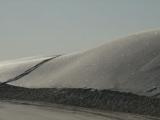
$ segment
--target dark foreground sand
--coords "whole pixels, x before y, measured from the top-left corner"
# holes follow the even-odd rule
[[[75,108],[69,109],[64,106],[57,106],[47,107],[43,105],[25,105],[20,103],[16,103],[0,102],[0,120],[160,120],[157,118],[153,117],[136,115],[123,113],[107,112],[98,111],[86,109],[79,108]]]
[[[118,91],[103,90],[75,88],[65,88],[61,89],[53,88],[48,88],[34,89],[18,87],[12,86],[7,84],[0,87],[0,100],[7,100],[11,101],[15,100],[18,101],[39,102],[46,104],[59,104],[87,108],[101,110],[119,112],[133,113],[135,114],[148,115],[160,117],[160,99],[158,98],[142,96],[134,95],[136,94],[117,92]]]

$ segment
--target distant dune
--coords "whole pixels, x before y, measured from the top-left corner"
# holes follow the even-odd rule
[[[119,105],[121,108],[124,105],[128,106],[126,109],[125,107],[118,111],[132,112],[137,113],[155,115],[159,112],[159,108],[155,105],[160,106],[159,98],[160,94],[160,30],[154,30],[156,31],[143,32],[135,34],[109,42],[105,44],[91,49],[73,53],[66,55],[56,55],[54,56],[26,58],[17,60],[2,62],[0,64],[0,99],[12,99],[36,101],[41,99],[41,101],[45,101],[54,103],[59,103],[60,99],[60,104],[64,104],[80,106],[87,107],[89,102],[89,106],[95,108],[102,108],[106,105],[105,110],[108,106],[107,99],[110,103],[112,101],[112,97],[117,99],[116,95],[122,98],[120,103],[115,105],[114,108],[115,112]],[[139,105],[143,103],[144,100],[145,102],[144,106],[146,111],[143,111],[143,108],[136,112],[136,109],[132,110],[132,106]],[[76,96],[78,94],[84,98],[89,101],[86,104],[85,101],[76,103],[71,100],[80,100],[80,96]],[[66,101],[61,99],[66,96],[64,93],[66,93],[70,98],[67,96]],[[106,99],[106,96],[113,92],[114,97],[109,96]],[[40,93],[44,93],[41,98],[37,97]],[[100,102],[97,104],[93,104],[94,100]],[[89,94],[93,99],[87,98]],[[102,101],[101,107],[97,106]],[[112,104],[119,102],[120,101],[114,101]],[[48,97],[49,101],[43,99]],[[150,107],[153,112],[149,111]],[[93,96],[99,95],[97,98]],[[134,102],[136,98],[138,102]],[[77,93],[77,90],[81,91]],[[113,106],[110,106],[113,110]],[[83,91],[85,93],[82,95]],[[75,91],[76,90],[76,95],[74,91]],[[59,99],[59,95],[61,96]],[[75,95],[77,98],[75,99]]]

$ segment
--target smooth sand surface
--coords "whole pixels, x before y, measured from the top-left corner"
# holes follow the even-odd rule
[[[76,108],[76,110],[71,110],[55,107],[49,107],[29,105],[25,105],[14,103],[0,102],[0,120],[160,120],[157,118],[155,118],[147,116],[143,116],[128,114],[121,113],[107,112],[98,112],[89,110],[85,110],[81,109],[79,112]]]

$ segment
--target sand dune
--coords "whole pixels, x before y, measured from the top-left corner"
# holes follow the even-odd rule
[[[8,83],[17,86],[32,88],[80,88],[108,89],[121,91],[126,92],[130,92],[142,95],[152,96],[156,95],[158,96],[160,92],[159,70],[160,58],[160,30],[154,30],[156,31],[143,32],[138,34],[134,34],[105,44],[92,49],[71,54],[65,55],[60,56],[51,60],[40,66],[35,70],[19,79]],[[2,62],[0,65],[0,82],[4,82],[17,76],[21,74],[35,65],[51,57],[43,57],[41,58],[35,58],[27,60],[24,59],[16,61],[10,61],[7,63]]]
[[[160,105],[159,99],[160,95],[160,83],[159,79],[160,63],[160,30],[154,30],[156,31],[143,32],[135,34],[109,42],[103,45],[91,49],[64,55],[59,55],[43,57],[32,57],[19,59],[11,61],[0,62],[0,100],[2,103],[0,107],[0,119],[5,120],[11,119],[13,115],[15,119],[51,119],[78,119],[76,120],[85,119],[89,120],[92,119],[97,119],[101,120],[105,119],[116,120],[124,119],[129,120],[158,120],[159,118],[148,117],[148,115],[160,117],[159,111]],[[41,108],[24,105],[18,105],[12,102],[24,101],[32,103],[36,102],[39,103],[43,102],[45,107],[49,104],[61,104],[64,108],[66,104],[69,108],[73,108],[71,106],[87,108],[88,109],[104,110],[106,115],[100,115],[96,113],[91,113],[81,112],[73,110],[74,114],[69,110],[63,111],[66,109],[62,108],[60,110],[52,106],[52,111],[46,110],[46,107]],[[143,116],[127,114],[130,113],[145,115]],[[12,104],[4,103],[6,100],[13,103]],[[11,109],[13,111],[9,113]],[[119,112],[125,112],[123,113],[117,113]]]

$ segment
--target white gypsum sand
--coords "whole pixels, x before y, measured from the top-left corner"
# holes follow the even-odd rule
[[[160,59],[160,30],[154,30],[156,31],[143,32],[138,34],[134,34],[127,37],[121,38],[89,50],[78,52],[73,54],[63,55],[53,59],[40,66],[27,75],[26,75],[19,79],[8,83],[17,86],[25,87],[30,88],[83,88],[106,89],[117,90],[119,91],[136,93],[137,94],[151,96],[158,94],[160,91],[159,69]],[[0,82],[6,81],[19,75],[31,67],[40,62],[49,58],[39,58],[34,59],[14,61],[6,64],[2,62],[0,65]]]

